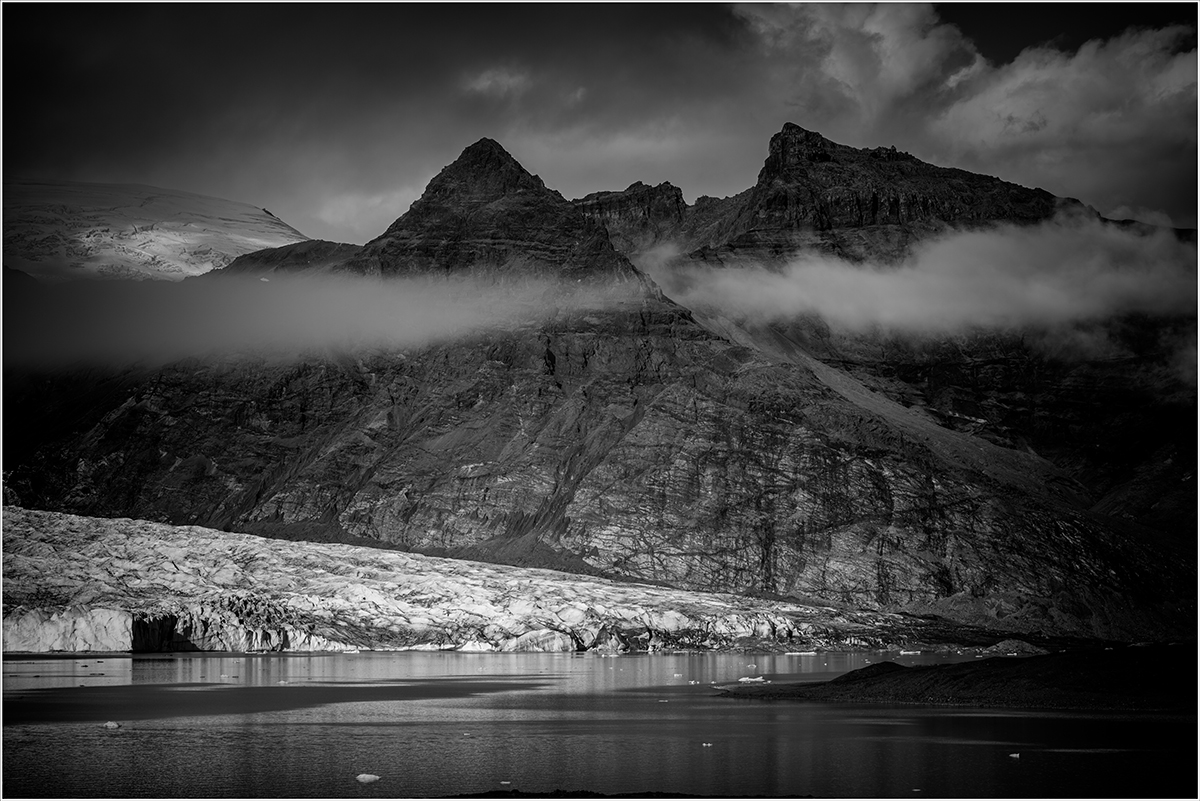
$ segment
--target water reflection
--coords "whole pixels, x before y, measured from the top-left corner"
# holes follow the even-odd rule
[[[97,659],[20,659],[4,661],[4,794],[10,796],[430,796],[508,790],[633,794],[654,791],[715,796],[753,795],[924,796],[1195,795],[1195,740],[1170,733],[1195,729],[1195,720],[1151,716],[777,703],[718,697],[712,686],[758,675],[768,680],[821,680],[884,658],[884,654],[755,655],[665,654],[605,658],[585,655],[471,654],[448,652],[329,655],[187,654],[103,659],[108,684],[78,687],[81,673],[97,672]],[[376,784],[361,786],[352,778],[363,771],[384,777]],[[946,660],[946,655],[909,655],[906,662]],[[118,731],[98,727],[107,718],[123,723]]]
[[[117,655],[107,655],[101,658],[82,657],[17,659],[5,658],[3,662],[3,685],[5,691],[40,688],[64,688],[82,686],[97,686],[126,685],[132,682],[133,661],[129,656]]]
[[[174,654],[7,658],[3,662],[4,691],[132,684],[187,684],[198,683],[260,686],[312,682],[363,682],[473,675],[561,675],[587,678],[586,687],[574,681],[567,691],[605,691],[645,685],[672,687],[733,683],[744,676],[776,681],[822,681],[885,658],[909,665],[958,661],[966,658],[952,653],[911,655],[830,652],[811,655],[645,654],[608,657],[586,654],[487,654],[452,652],[366,652],[358,654]]]

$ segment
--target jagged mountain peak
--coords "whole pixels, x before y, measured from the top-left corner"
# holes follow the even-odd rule
[[[472,156],[479,153],[497,153],[511,158],[511,155],[495,140],[488,137],[483,137],[465,149],[459,158]]]
[[[768,182],[773,179],[792,179],[804,174],[808,165],[836,160],[836,151],[847,147],[835,143],[818,133],[787,122],[780,131],[771,137],[768,156],[758,178],[760,184]]]
[[[650,185],[639,180],[632,183],[623,190],[607,190],[590,193],[582,198],[576,199],[572,201],[575,205],[586,208],[597,204],[609,204],[613,202],[622,203],[631,199],[639,199],[639,202],[651,198],[664,198],[682,207],[686,206],[681,189],[677,187],[668,181],[663,181],[656,185]]]
[[[655,190],[667,192],[681,191],[669,181],[664,181],[654,185],[647,184],[639,180],[634,182],[627,187],[626,192],[635,191],[642,191]]]
[[[627,280],[644,278],[612,247],[605,229],[588,218],[558,192],[547,187],[539,177],[529,172],[496,141],[485,137],[472,144],[430,181],[421,197],[380,236],[370,242],[341,269],[370,274],[485,274],[493,278],[529,276]]]
[[[956,227],[993,224],[998,222],[1033,223],[1053,217],[1060,201],[1044,190],[1023,187],[988,176],[927,163],[893,147],[858,148],[832,141],[818,133],[788,122],[770,141],[767,156],[755,184],[740,205],[730,204],[728,222],[714,227],[719,239],[758,259],[781,253],[785,258],[803,249],[823,250],[853,260],[869,259],[892,261],[903,257],[911,241]]]
[[[698,197],[694,205],[687,206],[679,189],[666,182],[653,187],[639,181],[620,191],[594,192],[573,202],[591,218],[603,224],[617,249],[631,257],[666,241],[692,256],[725,264],[735,262],[772,263],[786,261],[803,251],[821,251],[852,261],[896,262],[904,258],[916,241],[950,230],[1003,223],[1029,224],[1049,219],[1065,204],[1079,205],[1070,199],[1059,199],[1044,190],[1022,187],[994,177],[927,163],[893,146],[859,148],[833,141],[819,133],[788,121],[770,138],[767,155],[754,185],[729,198]]]
[[[812,141],[831,142],[818,132],[804,128],[790,121],[784,123],[780,131],[772,137],[773,141],[777,139],[800,139]]]
[[[461,195],[478,199],[492,199],[516,192],[554,193],[548,189],[539,177],[530,173],[502,146],[494,140],[485,137],[464,149],[457,159],[442,170],[428,185],[422,199],[433,199],[451,195]]]

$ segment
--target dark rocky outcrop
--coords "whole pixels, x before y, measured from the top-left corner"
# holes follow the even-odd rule
[[[359,352],[296,362],[187,362],[148,372],[99,377],[6,375],[5,410],[37,432],[36,445],[6,464],[7,478],[22,505],[102,516],[126,516],[289,538],[368,538],[417,552],[545,566],[693,589],[821,600],[851,607],[937,615],[996,629],[1141,639],[1194,628],[1194,559],[1094,510],[1079,485],[1037,455],[946,428],[788,342],[731,341],[727,332],[665,298],[611,244],[604,226],[528,173],[494,142],[482,139],[437,176],[409,212],[337,269],[384,276],[472,275],[499,284],[553,276],[567,287],[622,285],[633,290],[598,309],[565,304],[511,329],[409,351]],[[751,206],[776,213],[779,229],[840,209],[769,193],[772,178],[761,192],[709,204],[711,230],[746,218]],[[787,129],[769,176],[834,169],[850,156],[826,144],[791,156]],[[905,202],[891,226],[916,224],[927,205]],[[1041,195],[1005,207],[1032,216]]]
[[[225,275],[236,275],[304,272],[308,274],[324,273],[337,270],[361,251],[361,246],[320,240],[306,241],[257,251],[237,257],[221,271],[205,274],[209,280]]]
[[[983,707],[1034,707],[1072,709],[1167,710],[1194,713],[1196,704],[1194,642],[1185,643],[1085,649],[1021,658],[993,658],[954,664],[907,667],[891,662],[881,662],[844,674],[828,682],[796,684],[782,682],[722,688],[722,694],[738,697],[830,703],[902,703],[956,705]]]
[[[857,149],[831,142],[819,134],[789,123],[771,139],[768,156],[753,188],[718,241],[703,243],[707,260],[752,259],[759,261],[787,258],[801,248],[819,250],[853,260],[893,260],[905,254],[912,242],[952,226],[968,226],[1005,221],[1025,223],[1049,219],[1063,202],[1051,194],[956,169],[935,167],[893,148]]]

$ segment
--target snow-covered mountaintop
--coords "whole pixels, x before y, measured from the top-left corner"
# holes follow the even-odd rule
[[[5,180],[3,194],[3,264],[47,281],[94,277],[177,280],[223,267],[239,255],[308,239],[266,211],[249,204],[141,185]]]

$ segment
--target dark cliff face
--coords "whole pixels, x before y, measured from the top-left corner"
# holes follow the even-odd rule
[[[719,243],[717,256],[758,258],[788,256],[799,246],[818,249],[851,259],[891,260],[903,255],[911,240],[951,227],[1003,222],[1029,223],[1051,218],[1059,203],[1050,193],[959,170],[933,166],[892,148],[857,149],[831,142],[819,134],[789,123],[771,139],[768,156],[744,207],[738,210],[723,243]]]
[[[1047,192],[956,169],[935,167],[893,148],[857,149],[831,142],[819,134],[789,123],[770,140],[769,152],[743,216],[747,227],[806,227],[818,230],[879,225],[901,225],[925,222],[1036,222],[1051,217],[1058,206],[1057,198]]]
[[[1135,528],[1092,511],[1076,484],[1044,459],[937,425],[853,376],[812,358],[795,342],[731,341],[716,323],[699,324],[690,312],[648,289],[596,310],[563,309],[540,322],[418,350],[357,353],[285,364],[241,361],[178,364],[161,370],[112,376],[5,376],[5,409],[42,433],[37,444],[6,461],[6,485],[23,505],[104,516],[128,516],[292,538],[369,539],[417,551],[649,580],[686,588],[808,597],[870,609],[907,610],[1009,629],[1143,639],[1193,627],[1192,561]],[[455,271],[513,281],[532,274],[649,286],[610,244],[603,228],[526,172],[494,143],[484,139],[438,176],[411,210],[343,267],[386,275]]]
[[[688,209],[680,189],[666,182],[652,187],[640,182],[636,182],[623,191],[593,193],[572,202],[586,215],[603,224],[608,232],[613,245],[620,253],[633,253],[643,251],[666,240],[677,232],[684,220]]]

